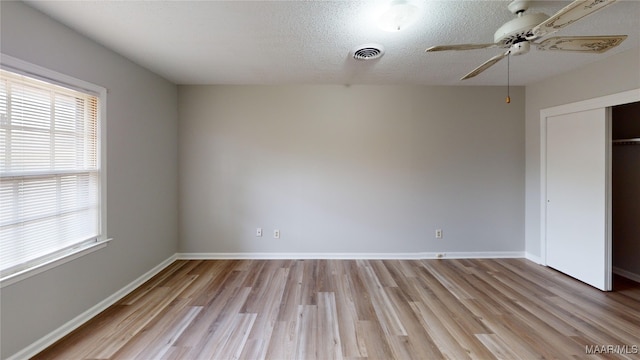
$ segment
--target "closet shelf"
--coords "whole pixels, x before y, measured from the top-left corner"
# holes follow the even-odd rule
[[[612,141],[613,144],[616,145],[640,145],[640,138],[629,138],[627,139],[617,139]]]

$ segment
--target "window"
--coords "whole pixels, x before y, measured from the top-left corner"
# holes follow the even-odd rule
[[[85,90],[73,85],[66,84],[64,76],[47,71],[46,78],[5,65],[3,56],[3,67],[0,72],[0,278],[6,278],[54,262],[100,243],[104,238],[104,187],[100,142],[101,130],[101,91]]]

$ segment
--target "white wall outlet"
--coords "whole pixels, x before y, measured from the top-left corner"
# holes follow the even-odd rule
[[[263,228],[257,228],[256,231],[256,237],[262,237],[263,234],[262,229]]]
[[[441,239],[443,238],[443,234],[442,229],[436,229],[435,232],[435,238],[437,239]]]
[[[280,231],[279,229],[275,229],[273,233],[273,237],[276,239],[279,239],[280,237]]]

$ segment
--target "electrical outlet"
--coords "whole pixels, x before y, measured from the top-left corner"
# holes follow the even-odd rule
[[[256,231],[256,237],[262,237],[263,235],[262,228],[257,228]]]
[[[443,234],[442,229],[436,229],[435,232],[435,238],[437,239],[441,239],[443,238]]]
[[[280,231],[279,229],[275,229],[273,233],[273,237],[276,239],[279,239],[280,237]]]

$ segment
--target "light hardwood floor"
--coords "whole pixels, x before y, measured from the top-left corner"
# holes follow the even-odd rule
[[[38,355],[36,359],[386,359],[512,359],[639,358],[640,334],[640,284],[616,278],[615,292],[604,293],[552,270],[521,259],[487,259],[482,260],[237,260],[177,261],[145,284],[80,328]],[[586,347],[598,351],[610,344],[616,349],[588,356]]]

